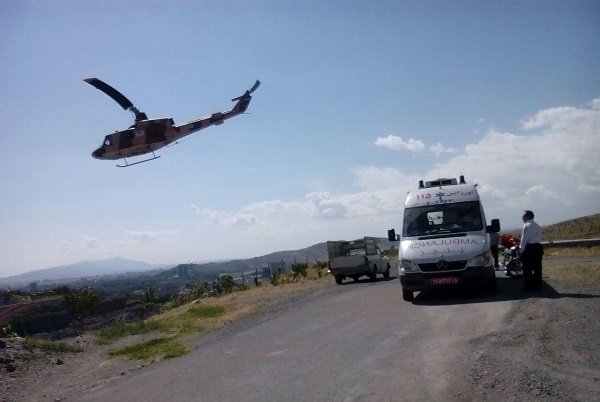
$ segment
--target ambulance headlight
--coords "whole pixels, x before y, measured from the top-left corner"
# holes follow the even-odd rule
[[[400,260],[398,266],[400,275],[401,273],[414,272],[418,272],[419,270],[418,265],[408,260]]]
[[[476,256],[470,259],[467,265],[467,267],[479,267],[483,266],[490,265],[490,257],[491,253],[489,251],[482,254]]]

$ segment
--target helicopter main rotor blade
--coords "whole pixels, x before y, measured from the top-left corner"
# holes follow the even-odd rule
[[[119,104],[122,108],[126,110],[133,107],[133,103],[117,90],[100,80],[96,78],[88,78],[83,80],[103,92],[109,96]]]

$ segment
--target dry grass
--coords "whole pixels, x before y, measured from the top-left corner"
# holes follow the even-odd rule
[[[584,290],[593,292],[595,294],[600,295],[600,246],[594,246],[592,247],[560,248],[550,248],[545,251],[543,262],[544,266],[543,274],[546,279],[551,285],[559,290]]]
[[[547,276],[551,285],[555,285],[562,289],[570,289],[589,290],[593,291],[600,296],[600,262],[592,262],[584,264],[579,263],[567,265],[545,265],[544,270],[544,276]]]
[[[596,238],[600,237],[600,214],[597,214],[574,219],[543,227],[543,237],[544,241],[583,239],[590,238]]]
[[[575,257],[600,257],[600,246],[595,246],[585,247],[566,247],[562,248],[558,247],[546,247],[544,251],[544,258],[552,258]]]
[[[296,281],[288,277],[283,278],[279,285],[275,286],[263,283],[260,287],[253,287],[248,290],[235,292],[216,298],[200,299],[156,315],[148,319],[144,325],[134,324],[125,324],[126,328],[118,328],[114,331],[108,331],[112,336],[109,342],[114,342],[119,338],[119,348],[108,353],[112,356],[121,356],[131,359],[148,360],[181,356],[191,349],[197,334],[202,331],[220,328],[232,322],[260,311],[267,306],[278,303],[316,288],[330,286],[334,283],[330,276],[326,275],[319,279],[318,273],[309,269],[307,277]]]

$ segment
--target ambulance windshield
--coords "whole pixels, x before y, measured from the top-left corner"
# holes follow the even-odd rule
[[[461,232],[477,231],[482,230],[483,225],[479,200],[467,202],[446,204],[430,205],[411,208],[405,208],[403,224],[403,235],[408,237]]]

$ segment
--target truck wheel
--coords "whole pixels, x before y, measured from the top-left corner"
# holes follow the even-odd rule
[[[403,300],[406,301],[411,302],[414,300],[414,296],[413,291],[402,288],[402,292]]]
[[[359,280],[360,276],[359,275],[355,275],[353,276],[352,277],[353,281],[357,282]]]
[[[388,265],[386,270],[383,274],[383,276],[386,280],[387,279],[390,277],[390,268],[391,268],[389,264]]]
[[[338,285],[341,285],[343,281],[344,277],[341,275],[335,275],[335,280]]]
[[[372,281],[374,281],[376,279],[377,273],[377,266],[374,266],[372,272],[368,274],[369,279]]]

